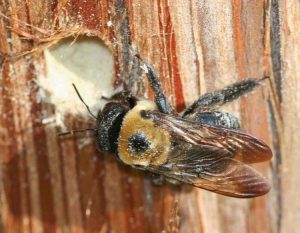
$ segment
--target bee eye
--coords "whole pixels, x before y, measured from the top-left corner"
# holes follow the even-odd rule
[[[129,150],[134,153],[142,153],[146,151],[150,146],[151,144],[149,140],[147,139],[146,135],[140,132],[137,133],[129,137],[128,142]]]

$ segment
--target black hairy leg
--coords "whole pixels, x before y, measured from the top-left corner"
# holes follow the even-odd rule
[[[140,57],[137,57],[141,62],[146,73],[148,79],[153,90],[155,94],[155,102],[160,112],[167,114],[173,113],[174,111],[171,105],[167,99],[163,92],[161,83],[159,78],[152,67],[141,59]]]
[[[207,111],[211,111],[209,110],[215,109],[226,103],[230,102],[237,99],[242,96],[248,93],[254,89],[260,84],[262,80],[266,79],[267,77],[262,78],[264,79],[250,79],[241,81],[228,86],[221,90],[216,91],[209,93],[207,93],[203,95],[185,110],[182,116],[184,117],[188,115],[188,114],[192,114],[196,112]]]

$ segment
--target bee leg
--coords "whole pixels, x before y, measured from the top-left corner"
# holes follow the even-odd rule
[[[110,97],[102,96],[101,98],[108,101],[112,102],[121,103],[127,105],[129,105],[131,108],[136,105],[137,99],[135,96],[133,96],[131,92],[127,91],[123,90],[125,91],[118,92],[112,96]]]
[[[149,177],[150,177],[153,184],[158,186],[162,186],[165,182],[165,180],[164,176],[158,174],[152,173],[149,172]]]
[[[173,112],[174,111],[171,105],[164,94],[162,88],[159,77],[157,75],[152,67],[148,64],[140,59],[144,65],[143,67],[146,72],[147,77],[155,94],[155,101],[158,108],[160,112],[167,114],[169,114]]]
[[[196,112],[201,112],[199,111],[214,109],[219,107],[224,104],[232,101],[237,99],[242,96],[248,93],[258,86],[262,80],[266,79],[268,77],[265,77],[261,79],[250,79],[237,82],[229,86],[228,86],[221,90],[208,93],[204,94],[184,111],[183,116],[184,117],[189,114]]]
[[[214,126],[230,128],[235,129],[239,129],[241,125],[239,118],[226,111],[205,111],[201,112],[197,112],[190,114],[186,115],[184,118],[192,120],[201,123],[199,124],[204,124]]]
[[[165,180],[169,183],[174,185],[178,185],[182,184],[182,182],[175,179],[169,178],[166,177]]]
[[[178,185],[182,183],[182,182],[179,181],[171,178],[165,177],[165,176],[153,173],[149,173],[151,179],[153,184],[158,186],[162,186],[165,182],[166,181],[171,184],[176,185]]]

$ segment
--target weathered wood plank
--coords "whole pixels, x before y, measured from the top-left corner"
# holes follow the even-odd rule
[[[294,0],[220,1],[192,1],[144,0],[85,0],[29,1],[0,0],[0,91],[0,145],[1,161],[0,165],[1,231],[6,232],[160,232],[167,229],[172,213],[175,200],[179,200],[180,232],[222,233],[241,232],[265,233],[270,232],[296,232],[300,204],[298,200],[299,166],[299,99],[299,40],[299,2]],[[129,78],[129,87],[138,94],[153,97],[148,84],[135,70],[133,62],[135,51],[152,65],[159,73],[165,90],[171,101],[179,111],[192,102],[201,94],[245,78],[259,78],[269,74],[271,78],[262,87],[226,108],[241,117],[244,130],[260,138],[272,147],[275,156],[271,164],[266,163],[255,167],[271,180],[273,189],[265,196],[250,200],[231,199],[191,187],[153,186],[145,174],[120,164],[109,155],[97,152],[93,142],[83,147],[79,137],[63,139],[57,138],[57,124],[44,124],[43,119],[55,116],[55,105],[40,101],[39,87],[35,84],[38,76],[45,74],[45,58],[38,53],[12,61],[3,59],[5,54],[16,54],[56,42],[56,38],[72,35],[74,30],[99,36],[113,52],[115,73],[115,87],[123,85]],[[77,115],[65,117],[66,128],[87,127],[91,122],[82,123]],[[43,44],[43,40],[50,40]]]

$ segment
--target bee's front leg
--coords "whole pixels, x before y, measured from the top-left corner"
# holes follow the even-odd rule
[[[143,64],[143,68],[146,72],[146,75],[151,86],[155,94],[155,102],[160,112],[167,114],[174,112],[174,110],[167,98],[163,92],[162,86],[158,75],[156,73],[154,69],[150,65],[145,62],[138,56],[137,57]]]

